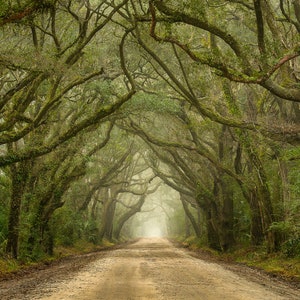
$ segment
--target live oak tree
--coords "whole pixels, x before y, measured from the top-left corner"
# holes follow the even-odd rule
[[[118,238],[123,227],[129,228],[135,214],[139,212],[153,186],[148,182],[154,174],[179,193],[182,208],[178,209],[178,224],[181,224],[183,210],[197,237],[205,235],[209,246],[224,252],[249,236],[253,245],[266,244],[269,252],[285,248],[290,253],[295,252],[299,234],[297,218],[299,211],[297,201],[299,194],[299,122],[300,118],[299,61],[300,0],[286,1],[259,0],[249,1],[155,0],[85,1],[57,0],[36,1],[32,0],[0,2],[1,43],[0,48],[0,158],[1,224],[0,240],[7,251],[16,257],[20,249],[33,257],[41,244],[42,251],[51,252],[53,248],[53,238],[60,238],[64,231],[73,232],[74,239],[86,236],[95,242],[105,238]],[[136,176],[136,172],[151,167],[151,175]],[[61,228],[56,224],[67,218],[72,223]]]
[[[34,15],[34,14],[43,12],[43,11],[52,9],[54,7],[56,0],[27,0],[23,1],[11,0],[6,1],[0,1],[0,27],[10,23],[16,23],[21,21],[25,18]]]
[[[82,200],[77,199],[78,214],[88,216],[87,220],[93,220],[95,228],[95,241],[100,241],[103,239],[114,240],[119,238],[123,225],[135,214],[139,212],[144,202],[146,197],[151,191],[147,191],[148,183],[151,178],[141,178],[139,175],[150,168],[140,161],[142,157],[138,152],[138,148],[127,138],[120,133],[116,136],[117,130],[114,134],[115,139],[110,141],[106,147],[101,153],[90,160],[90,169],[82,179],[83,183],[88,181],[88,187]],[[74,187],[75,196],[71,190],[69,202],[73,197],[78,197],[76,185]],[[136,201],[137,195],[141,197]],[[97,168],[94,167],[97,163]]]
[[[142,155],[140,154],[135,159],[132,164],[130,172],[131,176],[128,178],[129,182],[121,191],[120,197],[118,203],[118,211],[119,215],[116,220],[116,224],[114,232],[114,238],[119,239],[124,226],[133,216],[142,211],[142,208],[148,196],[156,192],[160,185],[160,181],[156,182],[156,184],[154,180],[156,176],[153,173],[148,165],[144,160]],[[127,200],[125,195],[128,195]]]
[[[273,145],[255,140],[255,146],[251,134],[240,129],[231,129],[227,126],[218,126],[201,118],[192,110],[185,106],[178,104],[177,110],[169,106],[169,111],[159,106],[159,102],[155,102],[157,107],[153,105],[151,112],[147,106],[141,119],[133,113],[127,122],[127,130],[140,136],[149,146],[155,154],[167,167],[170,171],[166,174],[152,166],[161,177],[172,187],[185,194],[187,199],[194,197],[194,202],[204,210],[208,223],[208,236],[211,240],[211,244],[214,248],[226,250],[234,244],[233,228],[234,222],[234,193],[241,193],[248,203],[251,217],[251,236],[253,244],[261,244],[263,240],[267,241],[269,251],[277,250],[282,242],[280,235],[274,230],[272,224],[278,221],[283,212],[281,205],[272,194],[273,182],[271,174],[267,174],[264,166],[269,159],[259,153],[258,146],[271,153],[277,149],[269,148]],[[211,176],[210,182],[203,182],[203,177]],[[161,126],[167,122],[169,125],[165,128]],[[203,171],[209,166],[208,171]],[[276,189],[277,193],[282,191]]]
[[[11,23],[2,34],[3,43],[1,53],[2,83],[2,92],[0,106],[3,117],[1,125],[0,141],[2,145],[19,141],[28,135],[32,138],[58,112],[64,111],[68,122],[73,119],[73,123],[64,124],[65,130],[47,143],[25,149],[20,146],[18,151],[1,154],[0,161],[1,166],[42,155],[50,152],[64,142],[70,139],[83,129],[95,124],[112,113],[125,102],[129,100],[134,93],[133,89],[128,90],[121,80],[118,81],[119,94],[108,93],[110,83],[104,85],[100,83],[84,88],[85,83],[91,83],[91,80],[98,79],[110,82],[123,75],[124,61],[121,65],[117,63],[118,57],[124,57],[119,52],[119,48],[114,53],[116,58],[113,62],[105,59],[105,53],[102,57],[97,48],[101,32],[101,43],[110,38],[106,29],[111,18],[126,1],[114,7],[112,3],[102,3],[98,5],[79,3],[72,1],[58,1],[50,12],[28,19],[21,25],[21,29],[14,34],[15,26]],[[86,114],[81,118],[77,119],[76,115],[80,109],[84,109],[83,105],[89,107],[91,111],[83,110]],[[121,37],[116,42],[122,53]],[[27,39],[25,43],[19,44],[23,36]],[[118,31],[116,27],[108,27],[109,32],[113,30]],[[105,15],[106,9],[110,9],[109,15]]]
[[[297,146],[299,126],[298,122],[299,108],[297,97],[299,93],[297,85],[298,47],[298,37],[297,0],[287,9],[286,3],[280,2],[280,10],[275,12],[275,7],[272,1],[256,1],[252,4],[233,3],[228,2],[220,6],[216,3],[212,5],[195,1],[180,2],[172,1],[150,1],[150,5],[140,0],[139,4],[132,3],[135,14],[131,16],[137,24],[133,35],[145,54],[141,58],[144,62],[142,70],[153,69],[168,86],[164,89],[175,98],[179,98],[191,104],[203,118],[208,118],[229,128],[235,128],[235,139],[239,139],[244,150],[243,154],[250,164],[249,170],[254,176],[254,180],[241,180],[235,173],[239,173],[238,162],[235,170],[229,172],[240,184],[245,197],[252,206],[254,219],[257,211],[263,206],[263,211],[253,226],[253,242],[260,242],[258,237],[262,235],[262,230],[269,243],[269,250],[272,251],[278,247],[278,237],[270,230],[272,223],[277,221],[280,211],[274,212],[272,201],[270,183],[260,154],[255,149],[255,144],[262,134],[268,142],[260,147],[266,151],[275,152],[283,141]],[[154,95],[159,85],[153,88],[154,78],[152,74],[141,88]],[[207,87],[207,78],[214,82],[214,87]],[[290,35],[286,34],[285,21],[289,23]],[[241,20],[244,27],[243,31],[235,24]],[[215,18],[221,12],[224,16],[224,5],[226,18]],[[286,81],[281,81],[292,73],[296,75]],[[143,78],[136,76],[137,86]],[[278,23],[276,14],[284,17]],[[228,20],[228,24],[223,24],[222,20]],[[153,41],[146,38],[147,34]]]
[[[60,230],[58,235],[63,234],[67,231],[72,231],[68,238],[62,237],[60,238],[68,244],[72,244],[78,238],[85,239],[91,242],[96,243],[100,242],[104,236],[110,238],[112,226],[114,218],[115,204],[115,199],[112,190],[121,183],[117,180],[120,170],[124,169],[124,164],[130,155],[130,148],[122,147],[115,151],[115,144],[110,142],[103,150],[96,155],[87,158],[88,166],[86,174],[71,186],[68,193],[64,198],[66,205],[65,210],[73,210],[73,216],[74,220],[71,224],[67,224]],[[53,228],[56,228],[56,223],[53,223]],[[59,218],[60,212],[55,218]],[[65,213],[63,209],[61,214]]]
[[[63,148],[58,149],[42,159],[38,158],[12,165],[14,169],[12,176],[12,193],[10,207],[7,242],[7,247],[6,251],[16,257],[18,254],[18,244],[21,232],[21,238],[22,242],[20,247],[31,256],[41,248],[46,252],[52,253],[53,242],[51,233],[49,230],[49,222],[54,212],[59,208],[64,205],[63,195],[67,192],[73,182],[84,176],[87,171],[87,158],[98,152],[107,144],[112,127],[113,126],[109,125],[95,132],[89,132],[85,131],[83,135],[79,136]],[[96,132],[98,136],[96,141],[94,136]],[[16,180],[14,180],[14,176],[18,176]],[[88,144],[85,142],[89,140]]]
[[[201,236],[199,226],[195,221],[186,204],[189,203],[198,210],[202,209],[208,224],[212,225],[207,233],[210,240],[214,235],[217,240],[212,241],[211,244],[214,248],[227,250],[228,247],[232,246],[233,238],[233,231],[232,227],[233,221],[233,208],[231,204],[231,219],[228,218],[230,213],[227,203],[233,201],[228,192],[223,194],[225,200],[217,199],[221,196],[216,192],[209,197],[207,196],[200,202],[200,192],[199,187],[203,187],[204,191],[209,195],[209,187],[201,184],[205,168],[201,164],[203,158],[197,154],[196,148],[186,145],[180,140],[176,143],[168,141],[166,135],[164,138],[156,139],[151,136],[142,129],[131,123],[134,128],[136,134],[141,136],[149,145],[153,152],[164,165],[159,168],[151,165],[156,175],[160,177],[168,185],[180,192],[183,206],[186,213],[193,225],[196,235]],[[211,166],[207,171],[212,174],[211,183],[212,187],[217,185],[219,181],[216,177],[218,170],[213,170],[215,166]],[[185,123],[180,124],[185,127],[178,130],[182,131],[187,128]],[[173,125],[178,121],[171,118]],[[222,215],[222,221],[217,217]],[[227,230],[229,235],[224,237]],[[212,160],[211,154],[205,153],[209,155]],[[222,206],[224,210],[222,214]],[[220,240],[222,234],[222,242]],[[227,221],[229,223],[226,227]],[[150,126],[153,128],[153,124]],[[166,170],[169,170],[166,174]],[[231,233],[231,239],[229,236]]]
[[[270,10],[274,9],[273,4],[266,1],[255,6],[228,2],[223,5],[210,5],[203,1],[189,1],[185,3],[173,1],[168,2],[156,1],[150,1],[148,12],[144,7],[149,5],[141,1],[141,5],[135,5],[135,21],[139,23],[134,34],[138,42],[148,55],[148,59],[163,80],[168,82],[169,86],[188,102],[195,106],[200,114],[225,125],[259,131],[265,135],[270,136],[274,139],[284,140],[293,143],[298,143],[298,135],[299,125],[296,120],[299,113],[298,101],[294,97],[298,94],[297,83],[297,76],[287,80],[295,81],[294,89],[281,87],[272,76],[277,72],[277,78],[283,74],[297,74],[298,62],[297,46],[299,42],[295,21],[291,27],[291,35],[285,35],[284,22],[275,23],[276,14],[269,14],[264,26],[270,27],[263,37],[267,40],[274,39],[268,46],[267,53],[260,53],[260,45],[255,49],[257,39],[264,44],[261,40],[259,10],[270,6]],[[205,82],[214,81],[217,87],[220,78],[230,80],[235,86],[239,92],[239,101],[241,105],[252,105],[252,108],[273,103],[280,109],[290,110],[289,119],[294,121],[294,125],[288,124],[284,118],[272,125],[268,124],[271,114],[267,113],[266,119],[246,119],[242,117],[232,116],[230,111],[215,111],[216,104],[225,106],[224,97],[220,92],[208,93]],[[286,46],[290,44],[290,51],[296,53],[283,55],[288,51]],[[292,99],[289,104],[284,97],[288,98],[293,93]],[[279,63],[275,65],[274,58],[277,54]],[[249,26],[253,23],[257,22],[257,28]],[[222,10],[222,18],[217,18],[220,14]],[[144,39],[148,35],[152,40]],[[223,25],[223,19],[228,23]],[[236,22],[242,23],[242,28]],[[262,87],[267,88],[264,93]],[[214,99],[211,106],[210,99]],[[248,50],[253,45],[254,49]],[[172,54],[173,60],[169,59]]]
[[[257,84],[268,90],[273,94],[283,99],[292,101],[299,102],[299,90],[296,85],[298,78],[296,74],[289,78],[289,83],[280,83],[272,76],[278,71],[279,78],[283,75],[285,67],[291,71],[297,67],[297,58],[299,54],[299,20],[299,1],[280,1],[279,10],[273,1],[257,1],[247,4],[231,1],[222,5],[217,3],[205,5],[205,1],[187,1],[190,3],[181,3],[174,1],[167,1],[156,0],[150,1],[151,23],[151,36],[159,41],[174,44],[180,48],[193,60],[211,67],[217,71],[219,75],[233,81],[237,82]],[[163,37],[156,35],[156,9],[160,12],[162,17],[172,24],[181,23],[193,29],[201,30],[203,34],[208,33],[216,37],[216,48],[209,52],[210,47],[202,43],[201,51],[194,50],[192,42],[188,45],[181,42],[181,38],[172,37],[172,30]],[[291,31],[286,36],[285,22]],[[222,13],[223,18],[215,18]],[[249,46],[251,40],[256,43]],[[226,51],[220,50],[221,45]],[[238,21],[241,27],[236,26]],[[236,8],[237,13],[233,12]],[[282,72],[278,69],[283,68]],[[242,35],[240,30],[244,31]]]
[[[69,1],[57,3],[43,14],[33,15],[29,18],[24,18],[17,36],[13,34],[15,29],[15,24],[8,24],[2,34],[6,43],[1,52],[2,82],[1,109],[2,116],[0,140],[2,145],[8,145],[7,150],[3,149],[0,161],[1,166],[15,163],[12,170],[12,180],[16,192],[12,192],[11,209],[12,214],[9,229],[11,233],[7,247],[8,251],[12,250],[13,257],[17,255],[17,235],[20,201],[26,173],[19,174],[16,168],[23,169],[23,160],[30,160],[53,151],[61,144],[71,139],[83,130],[99,124],[101,120],[110,115],[133,95],[133,90],[128,91],[126,86],[121,90],[122,81],[118,81],[118,86],[123,96],[111,92],[111,82],[123,75],[124,62],[120,65],[105,62],[95,58],[95,43],[97,35],[121,6],[112,7],[110,3],[94,6],[82,5]],[[92,47],[85,60],[83,51],[87,46]],[[116,52],[116,57],[121,56],[123,61],[122,45]],[[103,78],[93,85],[91,80],[98,77]],[[109,15],[104,17],[104,10],[111,7]],[[26,43],[20,44],[20,39],[23,35],[26,39]],[[104,67],[109,68],[109,74],[105,74]],[[90,65],[93,60],[94,68]],[[11,246],[11,239],[15,244]],[[89,27],[89,23],[94,25]]]

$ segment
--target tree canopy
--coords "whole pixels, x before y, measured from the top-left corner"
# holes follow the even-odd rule
[[[107,1],[79,0],[12,1],[0,2],[0,33],[2,42],[0,46],[0,251],[14,257],[30,257],[37,260],[44,253],[53,254],[54,245],[61,244],[71,245],[81,238],[97,244],[106,238],[111,241],[138,234],[134,224],[140,224],[152,211],[164,215],[165,234],[194,234],[212,248],[225,252],[239,244],[265,245],[268,252],[283,251],[292,257],[300,248],[299,197],[300,119],[300,1],[246,0],[239,1],[205,0],[138,0],[111,0]]]

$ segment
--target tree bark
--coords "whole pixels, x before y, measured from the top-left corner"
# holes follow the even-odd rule
[[[234,213],[233,192],[228,181],[227,183],[223,177],[222,186],[223,203],[222,214],[222,235],[221,244],[223,251],[227,251],[235,244],[234,231]]]
[[[216,229],[214,217],[213,218],[212,208],[211,208],[206,211],[206,215],[207,233],[207,238],[209,247],[215,250],[219,251],[223,250],[222,249],[220,245],[220,241],[218,233]]]
[[[13,258],[17,258],[18,256],[19,233],[20,229],[19,227],[20,221],[20,215],[22,199],[27,178],[28,171],[26,167],[26,163],[22,162],[23,163],[14,164],[10,166],[12,186],[10,206],[8,224],[8,235],[7,240],[6,253],[10,254]]]
[[[188,204],[184,198],[184,197],[181,193],[180,198],[181,202],[185,212],[185,214],[188,218],[188,219],[192,225],[192,226],[197,237],[200,237],[201,235],[201,231],[199,225],[194,217],[190,211],[188,207]]]

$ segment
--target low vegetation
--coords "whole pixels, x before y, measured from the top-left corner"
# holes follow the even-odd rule
[[[226,253],[218,252],[204,246],[202,241],[193,237],[186,239],[180,239],[178,240],[181,246],[187,248],[192,251],[207,259],[219,261],[227,263],[240,263],[253,268],[264,271],[272,276],[279,277],[292,282],[300,283],[300,257],[299,252],[297,256],[291,257],[281,252],[271,254],[267,252],[265,247],[238,247]]]

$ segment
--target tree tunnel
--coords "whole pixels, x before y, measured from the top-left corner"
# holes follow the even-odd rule
[[[80,241],[98,244],[104,241],[114,242],[140,235],[194,236],[203,244],[220,251],[227,251],[239,245],[266,246],[268,253],[285,249],[294,256],[299,246],[299,122],[300,118],[299,1],[226,1],[133,1],[129,0],[101,1],[72,0],[13,1],[0,5],[0,154],[0,252],[10,256],[37,259],[46,253],[51,254],[57,245],[73,245]]]

